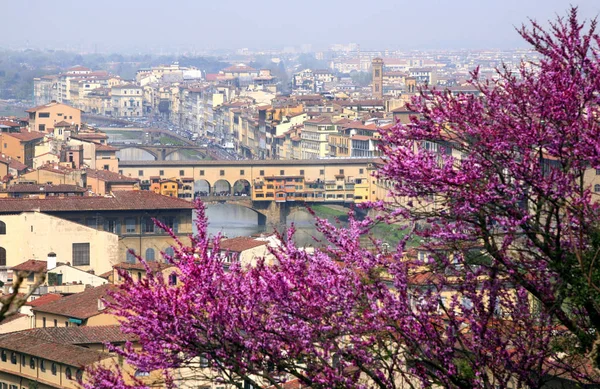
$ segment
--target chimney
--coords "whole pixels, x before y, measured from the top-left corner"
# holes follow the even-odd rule
[[[57,264],[56,254],[54,252],[50,252],[47,256],[47,270],[50,270],[56,268]]]

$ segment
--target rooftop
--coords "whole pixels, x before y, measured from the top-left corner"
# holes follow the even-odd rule
[[[65,197],[53,197],[42,199],[20,198],[0,199],[0,214],[13,213],[28,211],[53,212],[86,211],[146,210],[169,209],[183,209],[192,210],[194,205],[190,202],[182,199],[160,195],[149,191],[117,191],[111,197],[91,196]]]
[[[123,333],[118,325],[112,326],[89,326],[56,327],[36,328],[24,331],[27,334],[46,341],[53,341],[65,344],[82,345],[89,344],[118,343],[137,340],[136,336]]]
[[[87,192],[87,189],[80,187],[76,185],[62,184],[55,185],[49,184],[15,184],[11,185],[4,189],[0,189],[0,192],[9,193],[83,193]]]
[[[69,344],[64,344],[57,341],[52,341],[43,339],[28,331],[20,331],[0,335],[0,348],[7,350],[18,352],[44,359],[69,365],[77,368],[88,365],[109,357],[109,355],[78,346]]]
[[[24,142],[41,139],[44,138],[45,134],[41,132],[34,131],[30,132],[24,131],[26,132],[4,133],[2,134],[8,136],[18,139],[23,142]]]
[[[112,288],[117,289],[113,284],[105,284],[100,286],[89,288],[82,292],[33,308],[32,310],[36,312],[44,312],[84,320],[103,312],[98,307],[98,300],[108,296],[108,291]]]
[[[99,170],[87,168],[86,171],[88,180],[91,179],[97,179],[102,180],[108,182],[135,183],[139,182],[139,179],[125,176],[117,173],[106,170]]]
[[[15,271],[24,272],[32,272],[39,273],[47,271],[47,263],[46,261],[30,259],[18,265],[11,268],[11,270]]]
[[[241,252],[261,246],[267,245],[267,241],[259,241],[249,237],[234,237],[236,238],[225,239],[220,242],[220,249],[235,252]]]

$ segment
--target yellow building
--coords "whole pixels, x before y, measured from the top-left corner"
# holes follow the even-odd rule
[[[49,253],[56,253],[59,262],[69,263],[82,270],[93,270],[97,273],[105,272],[111,269],[113,264],[118,263],[119,242],[116,234],[91,228],[81,224],[44,213],[30,211],[13,214],[0,214],[0,269],[15,266],[33,258],[45,262]],[[11,203],[20,202],[20,199],[1,199],[2,203]],[[69,199],[54,199],[63,203],[72,201]],[[45,201],[24,199],[26,201]]]
[[[54,127],[55,123],[65,121],[78,128],[81,128],[81,110],[68,105],[51,101],[53,102],[26,110],[29,115],[29,129],[42,132],[47,132]]]
[[[124,261],[135,262],[136,258],[128,250],[133,250],[137,253],[146,253],[149,249],[155,252],[169,250],[174,241],[169,234],[155,226],[153,218],[160,220],[173,230],[176,235],[185,242],[188,241],[188,235],[192,233],[192,203],[186,200],[158,195],[148,191],[123,191],[114,191],[110,196],[95,196],[73,197],[66,200],[58,198],[34,199],[0,199],[0,219],[4,220],[8,215],[37,210],[42,213],[73,222],[82,227],[86,226],[90,228],[90,239],[94,236],[92,232],[103,232],[118,237],[118,246],[104,251],[102,259],[92,263],[92,241],[84,240],[80,241],[64,239],[69,235],[47,230],[48,237],[57,243],[64,241],[83,244],[77,248],[68,246],[69,252],[62,254],[55,250],[49,250],[45,240],[40,239],[46,253],[36,259],[45,258],[48,252],[53,251],[59,255],[59,261],[66,262],[61,256],[72,259],[72,265],[79,268],[94,269],[98,275],[112,269],[113,264]],[[29,246],[29,239],[22,238],[36,232],[35,228],[33,232],[24,233],[17,239],[9,239],[11,245]],[[19,252],[17,247],[10,249]],[[24,228],[28,229],[29,225],[25,224]],[[39,230],[46,231],[40,226]],[[25,259],[35,258],[31,256]]]
[[[25,132],[3,133],[0,134],[0,153],[7,157],[13,158],[31,168],[33,167],[33,160],[35,156],[35,148],[37,144],[41,143],[44,138],[44,133],[34,131],[30,132],[24,131]]]

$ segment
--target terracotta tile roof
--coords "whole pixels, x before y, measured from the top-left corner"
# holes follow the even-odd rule
[[[96,144],[95,148],[97,152],[98,151],[117,151],[118,149],[112,146],[108,145],[100,144]]]
[[[108,279],[113,275],[113,271],[111,270],[109,271],[108,271],[104,273],[97,275],[102,278]]]
[[[76,136],[83,139],[108,139],[109,137],[105,133],[93,132],[79,132]]]
[[[97,179],[102,180],[108,182],[120,182],[135,183],[140,182],[138,178],[127,177],[123,175],[113,172],[106,170],[101,170],[91,169],[87,168],[86,171],[88,179],[92,178],[93,179]]]
[[[7,157],[3,154],[1,155],[0,156],[0,162],[8,163],[9,167],[18,171],[22,171],[28,169],[27,165],[24,164],[17,160],[13,158]]]
[[[10,127],[20,127],[20,124],[12,121],[4,120],[0,120],[0,125],[2,125]]]
[[[350,139],[362,141],[366,141],[374,139],[374,138],[370,136],[358,135],[353,135]]]
[[[11,270],[15,271],[28,272],[37,272],[35,273],[45,272],[47,269],[47,262],[40,260],[35,260],[31,259],[11,268]]]
[[[34,307],[38,307],[49,303],[58,300],[62,298],[63,296],[59,294],[49,293],[26,303],[25,305]]]
[[[79,367],[89,365],[103,359],[110,358],[108,354],[102,353],[78,346],[40,339],[34,335],[30,335],[28,330],[27,331],[15,332],[0,335],[0,348],[10,351],[14,351],[51,361],[57,362],[79,368]]]
[[[146,269],[142,263],[131,263],[123,262],[117,264],[113,266],[113,268],[125,270],[136,270],[145,271]],[[165,269],[173,267],[174,265],[169,263],[159,262],[148,262],[148,265],[152,271],[161,271]]]
[[[9,193],[76,193],[83,193],[87,192],[87,189],[77,186],[78,185],[62,184],[55,185],[49,184],[14,184],[4,189],[0,189],[0,192]]]
[[[83,196],[59,198],[55,197],[43,199],[20,198],[12,199],[0,199],[0,214],[12,213],[37,210],[41,212],[64,212],[73,211],[134,210],[179,209],[193,209],[193,204],[187,200],[160,195],[150,191],[116,191],[112,197],[88,196]]]
[[[89,288],[82,292],[45,304],[40,307],[35,307],[31,310],[35,312],[44,312],[84,320],[88,318],[99,314],[103,312],[98,309],[98,300],[107,297],[107,292],[111,289],[116,290],[115,286],[111,284],[105,284],[93,288]]]
[[[223,69],[223,72],[228,72],[232,73],[241,72],[256,72],[257,70],[247,65],[243,64],[239,64],[239,65],[230,66],[230,67]]]
[[[73,67],[72,67],[68,69],[67,68],[67,72],[84,71],[91,72],[91,69],[83,66],[78,65]]]
[[[64,120],[54,124],[54,128],[63,127],[71,127],[71,123],[69,123]]]
[[[267,245],[267,241],[259,241],[252,238],[246,237],[237,237],[223,240],[220,243],[220,249],[235,252],[242,252],[246,250],[252,249],[260,246]]]
[[[23,142],[26,142],[40,139],[44,138],[45,134],[40,132],[20,132],[18,133],[3,133],[3,135],[9,136],[18,139]]]
[[[135,341],[139,339],[134,335],[123,333],[117,324],[112,326],[89,326],[56,327],[36,328],[24,331],[27,334],[43,340],[58,342],[63,344],[82,345],[90,344],[119,343],[129,341]]]

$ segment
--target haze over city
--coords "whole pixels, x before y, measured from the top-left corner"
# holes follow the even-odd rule
[[[59,48],[90,52],[95,51],[107,52],[133,50],[175,52],[230,49],[245,47],[260,49],[279,48],[309,44],[315,49],[322,50],[334,43],[356,42],[366,49],[454,49],[461,48],[478,49],[523,47],[524,43],[513,29],[531,18],[544,22],[562,12],[571,2],[563,0],[512,0],[496,1],[464,0],[460,1],[432,0],[428,1],[386,0],[371,2],[357,1],[330,1],[308,0],[297,2],[273,0],[249,2],[245,1],[205,1],[109,0],[94,2],[66,0],[49,1],[26,0],[5,2],[2,6],[4,32],[0,37],[0,47]],[[580,17],[591,18],[600,13],[600,2],[593,0],[581,0],[572,4],[579,6]],[[44,23],[22,23],[24,17],[28,20],[44,19]]]

